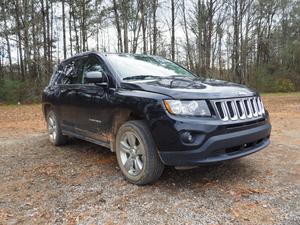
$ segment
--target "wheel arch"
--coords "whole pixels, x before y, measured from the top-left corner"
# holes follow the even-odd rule
[[[53,105],[50,103],[43,103],[42,108],[43,113],[45,120],[46,118],[48,113],[51,108],[53,108]]]
[[[114,152],[116,151],[116,138],[119,128],[125,123],[132,120],[146,120],[146,118],[144,114],[133,110],[127,109],[125,110],[119,111],[114,117],[114,118],[111,131],[111,144],[110,142],[111,147],[111,151]]]

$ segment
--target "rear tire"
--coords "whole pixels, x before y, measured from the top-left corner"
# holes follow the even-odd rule
[[[57,118],[57,116],[54,110],[50,109],[47,114],[47,123],[49,138],[50,141],[53,145],[58,146],[65,144],[66,144],[68,137],[62,134],[62,133],[59,122]]]
[[[163,172],[164,168],[164,164],[160,160],[155,144],[150,134],[148,126],[142,121],[129,121],[122,125],[119,130],[117,134],[116,141],[116,151],[118,163],[121,170],[126,179],[130,182],[139,185],[144,185],[153,182],[159,178]]]

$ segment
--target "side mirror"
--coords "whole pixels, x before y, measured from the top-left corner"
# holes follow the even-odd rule
[[[93,83],[97,84],[98,83],[102,83],[103,81],[103,73],[98,71],[90,71],[92,72],[88,72],[86,73],[84,78],[86,83]]]

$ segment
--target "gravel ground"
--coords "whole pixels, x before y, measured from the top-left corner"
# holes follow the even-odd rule
[[[152,185],[141,187],[130,184],[124,180],[118,167],[115,155],[109,151],[93,144],[74,139],[68,145],[61,147],[54,147],[48,142],[40,105],[12,106],[0,106],[0,193],[0,224],[290,224],[300,224],[300,94],[289,94],[287,95],[270,95],[264,96],[265,104],[270,111],[273,128],[271,144],[267,149],[250,156],[216,166],[206,166],[191,170],[179,171],[171,168],[167,168],[160,180]]]

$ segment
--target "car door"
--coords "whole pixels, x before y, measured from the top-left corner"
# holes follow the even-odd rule
[[[109,141],[109,136],[111,129],[111,123],[113,115],[111,111],[111,105],[109,100],[112,93],[110,92],[108,87],[104,83],[108,83],[109,72],[103,61],[99,57],[95,55],[90,55],[84,64],[82,71],[82,84],[80,88],[77,92],[78,100],[79,103],[77,111],[80,112],[80,116],[77,119],[77,123],[76,132],[81,135],[87,137],[103,142],[108,143]],[[102,84],[89,83],[84,79],[87,72],[96,72],[96,71],[104,73],[103,74],[104,79]]]
[[[57,91],[58,91],[57,95],[58,103],[58,111],[60,119],[62,129],[65,131],[69,131],[73,132],[75,128],[76,124],[75,105],[76,99],[77,83],[76,85],[77,75],[75,70],[75,66],[76,60],[74,59],[75,60],[71,60],[64,63],[62,73],[62,77],[60,81],[59,82]]]

